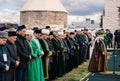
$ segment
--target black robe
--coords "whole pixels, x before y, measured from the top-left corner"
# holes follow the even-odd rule
[[[57,36],[53,35],[53,40],[52,38],[53,46],[54,48],[56,53],[55,54],[53,58],[54,64],[54,72],[55,76],[61,76],[65,73],[64,72],[62,67],[64,67],[64,61],[63,56],[64,58],[63,54],[63,52],[64,48],[63,45],[60,40]]]
[[[10,58],[9,53],[7,49],[6,45],[0,45],[0,81],[8,81],[6,77],[7,77],[7,71],[5,70],[6,66],[6,63],[10,68]],[[6,54],[7,55],[7,59],[6,62],[3,58],[3,54]]]
[[[65,58],[65,72],[68,72],[69,71],[68,67],[69,69],[69,56],[70,50],[68,45],[66,39],[62,39],[63,45],[65,48],[64,54]]]
[[[48,45],[49,49],[52,53],[52,54],[49,58],[49,63],[48,67],[49,71],[49,79],[51,79],[51,80],[55,78],[54,73],[54,63],[53,59],[54,61],[53,57],[55,56],[55,51],[53,45],[53,41],[52,43],[51,39],[47,39],[46,41]]]
[[[45,79],[49,79],[49,73],[48,68],[49,58],[51,55],[51,53],[49,49],[48,44],[45,39],[41,38],[40,37],[39,41],[42,47],[44,54],[42,58],[43,67],[44,75]]]
[[[18,58],[17,51],[16,44],[13,44],[8,41],[7,40],[6,46],[9,52],[10,56],[11,63],[10,64],[10,69],[7,73],[7,79],[6,77],[7,81],[14,81],[16,77],[15,74],[16,76],[16,61],[20,61],[19,56]]]
[[[87,52],[88,46],[87,42],[85,38],[86,37],[83,33],[82,35],[78,34],[74,37],[76,38],[78,43],[80,47],[79,51],[80,55],[80,63],[83,63],[86,59]]]
[[[17,38],[16,42],[15,42],[17,46],[17,53],[20,58],[20,64],[18,68],[23,69],[27,69],[27,65],[29,60],[30,60],[30,57],[29,57],[31,53],[30,49],[25,38],[19,35],[18,34]]]

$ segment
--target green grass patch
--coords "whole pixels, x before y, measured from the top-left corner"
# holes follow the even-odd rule
[[[55,80],[53,81],[81,81],[79,80],[83,78],[89,73],[87,69],[88,69],[88,63],[90,62],[86,61],[88,62],[85,62],[81,65],[78,66],[78,68],[76,68],[71,71],[62,77],[58,78]]]
[[[89,74],[92,74],[88,72],[88,68],[89,60],[83,63],[83,64],[78,66],[78,68],[76,68],[71,71],[65,75],[54,80],[55,81],[84,81],[84,77],[85,79],[88,75],[89,77]],[[107,58],[109,59],[112,53],[113,52],[108,52],[107,55],[108,57]]]

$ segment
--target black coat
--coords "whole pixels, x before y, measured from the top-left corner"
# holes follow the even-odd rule
[[[7,71],[5,70],[6,66],[6,63],[9,67],[10,65],[10,58],[9,53],[7,49],[6,45],[0,45],[0,81],[9,81],[5,79],[9,78],[7,76]],[[3,57],[3,54],[6,54],[7,56],[7,60],[5,61]]]
[[[25,38],[19,35],[17,35],[16,46],[17,44],[17,53],[20,58],[20,63],[19,68],[23,69],[27,68],[27,64],[30,59],[30,57],[29,57],[31,53],[31,51],[29,47]]]
[[[41,38],[40,37],[39,41],[43,49],[44,55],[47,55],[49,52],[49,48],[47,43],[45,39]]]
[[[47,39],[46,42],[48,43],[49,49],[50,51],[55,52],[53,45],[53,42],[49,39]]]
[[[10,56],[11,63],[10,64],[10,68],[13,69],[15,68],[16,62],[17,61],[19,61],[20,60],[17,54],[17,49],[16,44],[13,44],[8,41],[7,40],[6,46],[9,52]]]
[[[0,45],[0,72],[3,71],[5,71],[6,63],[9,67],[10,65],[10,58],[9,53],[6,47],[6,45]],[[7,61],[4,61],[3,56],[3,54],[6,54],[7,56]]]
[[[64,48],[63,47],[61,43],[59,38],[55,35],[52,36],[54,37],[50,40],[53,42],[53,46],[56,52],[57,51],[63,51]]]

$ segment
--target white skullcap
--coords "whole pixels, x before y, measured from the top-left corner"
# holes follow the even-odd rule
[[[44,34],[45,34],[49,35],[50,33],[51,32],[47,29],[42,29],[41,33]]]
[[[60,35],[63,35],[64,33],[65,32],[61,31],[56,34]]]
[[[55,27],[50,30],[54,31],[60,31],[60,28],[56,27]]]
[[[65,29],[65,32],[68,33],[69,33],[69,29]]]
[[[32,30],[26,30],[25,34],[33,35],[34,31]]]
[[[82,30],[80,28],[76,28],[77,33],[78,32]]]
[[[75,32],[75,29],[69,29],[70,34],[71,32]]]

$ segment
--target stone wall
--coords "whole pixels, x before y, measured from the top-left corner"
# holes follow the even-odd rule
[[[67,27],[67,13],[63,12],[57,12],[53,11],[55,12],[49,11],[22,11],[24,12],[20,12],[20,24],[22,25],[23,24],[27,26],[34,27],[38,26],[39,27],[45,27],[47,25],[57,25]]]
[[[118,16],[119,20],[118,18],[119,25],[120,27],[120,8],[119,6],[118,11],[119,12]]]
[[[120,29],[119,20],[118,14],[119,14],[118,10],[118,6],[120,6],[120,1],[118,0],[106,0],[105,5],[105,16],[103,18],[103,28],[108,29],[110,29],[113,33],[116,29]]]

